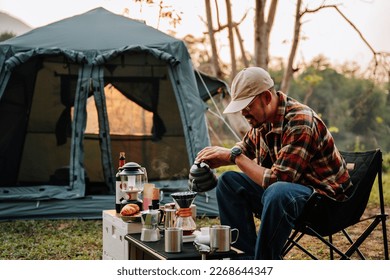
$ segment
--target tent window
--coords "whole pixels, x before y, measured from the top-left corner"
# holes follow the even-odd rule
[[[110,135],[120,135],[143,136],[152,136],[153,118],[153,113],[145,109],[125,96],[116,88],[112,84],[108,84],[105,88],[106,104],[110,130]],[[99,132],[98,116],[93,96],[88,98],[87,105],[87,111],[88,113],[86,131],[87,134],[98,134]]]
[[[159,78],[147,77],[117,77],[113,78],[106,78],[107,85],[105,87],[106,105],[111,135],[123,135],[139,137],[151,137],[153,141],[161,140],[166,131],[165,125],[158,113]],[[56,130],[57,144],[62,145],[66,143],[66,139],[70,134],[70,124],[73,119],[73,114],[74,96],[77,84],[77,75],[61,75],[61,102],[65,107],[56,124]],[[91,95],[87,101],[87,121],[86,134],[91,134],[98,135],[99,130],[97,112],[94,99]]]

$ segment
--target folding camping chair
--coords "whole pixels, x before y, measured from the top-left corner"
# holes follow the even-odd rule
[[[337,201],[327,196],[314,192],[309,199],[302,214],[297,221],[293,231],[282,252],[284,258],[292,248],[296,247],[313,259],[319,259],[299,242],[304,235],[309,235],[318,239],[330,249],[330,259],[334,259],[334,251],[340,256],[340,259],[350,259],[352,255],[356,252],[361,259],[366,259],[359,247],[373,231],[377,226],[381,225],[382,229],[383,239],[384,259],[389,260],[388,243],[386,229],[386,220],[388,215],[385,213],[382,180],[382,152],[378,149],[373,151],[361,152],[342,152],[351,176],[353,186],[347,190],[348,199],[341,201]],[[366,208],[376,177],[377,179],[380,213],[363,219],[362,216]],[[368,227],[353,241],[351,237],[347,232],[347,228],[367,220],[371,221]],[[349,248],[344,252],[333,243],[332,236],[340,231],[348,242]]]

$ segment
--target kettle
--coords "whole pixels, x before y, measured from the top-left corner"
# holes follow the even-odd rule
[[[213,170],[204,162],[198,162],[196,160],[190,169],[188,184],[189,184],[189,189],[192,191],[198,192],[200,193],[209,191],[216,187],[217,182],[217,178]]]
[[[141,232],[141,241],[148,242],[152,242],[159,241],[160,239],[160,234],[158,226],[160,213],[159,210],[152,209],[151,205],[148,210],[145,210],[141,212],[142,229]]]

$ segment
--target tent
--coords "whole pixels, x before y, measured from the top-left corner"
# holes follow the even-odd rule
[[[164,192],[162,203],[169,201],[171,192],[188,190],[188,173],[198,151],[210,143],[205,116],[207,93],[197,88],[207,76],[196,73],[192,66],[190,56],[183,42],[142,23],[110,12],[102,8],[97,8],[88,12],[53,23],[0,43],[0,149],[0,219],[37,218],[100,218],[102,209],[114,209],[115,177],[120,151],[126,152],[126,161],[133,161],[146,168],[149,180]],[[218,216],[214,191],[197,195],[195,201],[199,215]],[[208,77],[213,83],[207,92],[218,93],[217,87],[225,86]]]

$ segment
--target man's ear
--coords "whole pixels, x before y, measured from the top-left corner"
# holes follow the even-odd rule
[[[272,93],[268,90],[264,92],[263,91],[264,97],[265,105],[269,105],[272,99]]]

